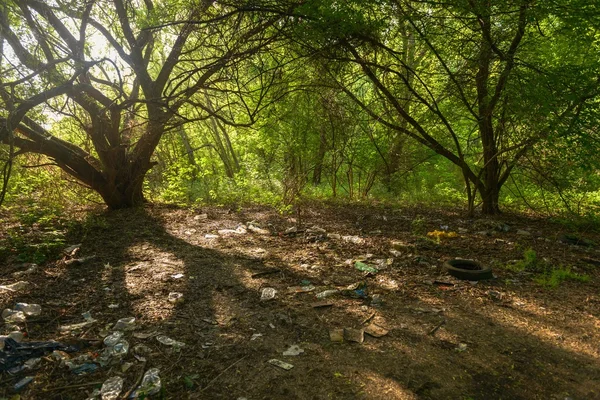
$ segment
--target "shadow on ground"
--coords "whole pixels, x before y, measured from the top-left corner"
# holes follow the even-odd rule
[[[124,376],[126,390],[133,386],[146,368],[160,367],[164,399],[600,399],[600,365],[598,358],[598,315],[569,302],[569,285],[550,296],[527,283],[513,288],[499,281],[479,284],[458,283],[450,292],[422,282],[438,278],[437,260],[458,252],[463,256],[483,254],[498,243],[466,241],[398,257],[390,268],[369,278],[343,261],[373,252],[374,258],[389,257],[389,239],[410,239],[410,219],[385,209],[324,209],[307,212],[305,224],[318,224],[330,232],[363,237],[361,242],[338,240],[311,241],[279,235],[223,234],[218,238],[206,238],[208,234],[254,219],[277,234],[294,223],[265,208],[234,213],[221,209],[209,209],[207,218],[196,218],[191,210],[157,207],[100,214],[69,235],[72,242],[82,242],[81,255],[97,257],[84,265],[49,264],[32,281],[36,286],[25,293],[1,295],[4,308],[17,301],[43,304],[44,314],[26,325],[30,340],[71,340],[75,337],[58,332],[59,325],[83,321],[80,314],[88,310],[99,323],[74,338],[92,342],[91,352],[99,352],[102,330],[120,318],[134,316],[140,333],[160,333],[187,344],[179,353],[151,338],[139,339],[128,333],[131,352],[123,361],[133,365],[123,373],[122,363],[79,377],[47,359],[22,398],[33,399],[85,399],[96,384],[115,374]],[[307,279],[320,290],[365,280],[371,293],[381,293],[385,304],[374,308],[368,300],[333,296],[333,308],[313,309],[314,293],[289,293],[286,288],[297,285]],[[365,343],[331,343],[328,331],[333,328],[360,328],[368,317],[391,332],[382,338],[366,337]],[[145,364],[134,359],[134,346],[141,343],[153,349]],[[274,301],[260,301],[261,288],[274,287],[279,291]],[[3,375],[1,395],[7,396],[16,378]],[[300,356],[282,356],[282,352],[295,343],[305,350]],[[266,362],[275,358],[295,365],[288,372]],[[486,295],[489,290],[502,291],[506,297],[499,302]],[[598,284],[592,282],[575,290],[598,293]],[[183,302],[168,301],[170,292],[183,293]],[[274,269],[280,271],[253,279],[253,274]],[[427,267],[414,257],[428,260],[435,267]],[[444,322],[440,329],[431,335],[432,328]]]

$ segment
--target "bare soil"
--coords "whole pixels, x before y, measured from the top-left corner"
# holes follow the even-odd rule
[[[124,392],[135,386],[147,368],[159,367],[163,390],[153,398],[184,399],[600,399],[600,268],[593,264],[599,249],[559,242],[567,227],[522,215],[504,215],[496,219],[466,219],[463,213],[445,210],[419,210],[422,223],[414,223],[417,210],[367,206],[310,205],[292,219],[264,206],[234,210],[222,208],[184,209],[154,205],[144,209],[107,212],[68,232],[68,244],[83,243],[75,257],[96,256],[83,264],[70,263],[70,255],[44,264],[33,274],[16,279],[12,274],[24,267],[12,262],[3,268],[0,285],[26,280],[30,288],[16,292],[0,291],[0,305],[9,309],[17,302],[41,304],[43,312],[25,323],[26,341],[52,340],[89,346],[72,355],[89,354],[92,361],[103,351],[102,337],[119,318],[136,317],[136,330],[124,333],[131,349],[122,361],[79,376],[46,355],[37,370],[24,373],[36,377],[20,394],[20,399],[85,399],[109,377],[119,375],[125,378]],[[512,271],[505,265],[518,258],[530,247],[549,265],[566,266],[591,278],[588,282],[565,281],[553,290],[534,282],[537,275]],[[496,279],[472,283],[445,275],[442,262],[453,257],[472,259],[492,268]],[[378,338],[366,335],[363,343],[330,341],[331,329],[362,329],[373,322],[390,333]],[[61,332],[59,326],[85,321],[81,315],[88,310],[98,322],[79,332]],[[1,375],[0,397],[12,397],[11,388],[22,376]],[[330,288],[343,291],[325,299],[333,305],[314,309],[315,294]],[[431,241],[419,235],[443,227],[459,236]],[[380,258],[387,264],[376,274],[355,269],[357,259],[374,266]],[[235,229],[250,222],[269,232],[218,233],[219,229]],[[157,333],[187,344],[179,352],[156,341]],[[135,357],[134,346],[141,343],[152,349],[144,363]],[[278,290],[274,299],[261,302],[261,291],[268,287]],[[366,298],[355,296],[349,285],[366,284]],[[289,372],[267,362],[275,358],[293,365]],[[282,355],[293,344],[305,351],[296,357]],[[168,301],[171,292],[183,293],[182,302]],[[585,238],[600,244],[600,235],[584,233]],[[310,284],[316,287],[311,293],[295,287]],[[284,233],[291,227],[298,227],[299,233]],[[493,228],[506,223],[511,230]]]

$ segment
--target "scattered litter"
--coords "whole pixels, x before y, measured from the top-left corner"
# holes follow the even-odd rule
[[[459,343],[456,349],[457,351],[462,352],[466,350],[468,346],[467,345],[466,343]]]
[[[252,275],[251,276],[252,279],[255,279],[263,276],[272,274],[277,273],[281,271],[280,269],[270,269],[268,270],[259,272]]]
[[[96,255],[86,256],[88,257],[75,258],[71,259],[64,262],[66,266],[73,265],[80,265],[86,263],[86,262],[95,258],[96,258]]]
[[[208,219],[208,214],[204,213],[202,214],[200,214],[193,217],[195,218],[193,218],[195,221],[206,220]]]
[[[133,337],[137,338],[138,339],[147,339],[151,337],[155,336],[158,334],[155,332],[135,332],[134,334],[133,332]]]
[[[82,246],[82,243],[80,243],[68,247],[63,250],[63,253],[67,256],[74,257],[77,252],[79,251],[81,246]]]
[[[316,290],[316,287],[312,285],[308,285],[310,286],[295,286],[289,287],[287,288],[289,292],[296,293],[305,293],[312,292]]]
[[[347,288],[342,291],[342,295],[350,297],[355,298],[365,298],[368,296],[367,291],[368,291],[366,282],[358,282],[348,286]]]
[[[219,236],[214,234],[207,234],[203,237],[205,237],[205,239],[215,239],[219,238]]]
[[[316,294],[316,296],[318,299],[322,299],[336,294],[339,293],[339,290],[335,289],[329,289],[331,290],[326,290]]]
[[[256,333],[251,336],[250,341],[253,341],[264,335],[260,333]]]
[[[223,229],[216,231],[221,235],[228,235],[233,234],[240,235],[245,234],[247,233],[247,229],[243,226],[241,225],[234,229]]]
[[[365,240],[357,236],[342,236],[342,240],[356,244],[363,244]]]
[[[41,357],[56,350],[61,350],[67,352],[74,352],[80,350],[72,346],[68,346],[58,342],[35,342],[19,343],[10,337],[5,339],[4,344],[4,349],[0,353],[0,371],[5,371],[22,365],[28,360]]]
[[[134,364],[130,362],[126,362],[121,365],[121,372],[124,373],[128,371],[133,365]]]
[[[99,367],[96,364],[92,363],[86,363],[72,369],[71,371],[75,374],[78,375],[82,375],[95,372]]]
[[[438,239],[438,240],[444,238],[455,238],[459,235],[455,232],[451,232],[435,230],[427,233],[427,237],[430,237]]]
[[[297,356],[305,352],[304,351],[304,350],[297,345],[291,345],[287,350],[283,352],[283,355],[286,356]]]
[[[161,391],[161,380],[159,375],[160,371],[158,368],[151,368],[145,372],[141,383],[135,391],[131,394],[129,398],[146,398],[157,393]]]
[[[364,339],[364,330],[362,329],[344,328],[343,332],[343,336],[345,340],[359,343],[363,343]]]
[[[133,351],[136,355],[143,356],[147,356],[151,354],[152,353],[152,349],[149,347],[143,344],[138,344],[134,346]]]
[[[294,366],[291,364],[281,361],[277,359],[272,359],[267,362],[270,364],[276,366],[283,369],[287,371],[291,370]]]
[[[156,337],[157,341],[167,346],[171,346],[176,349],[179,349],[186,346],[187,345],[183,342],[177,341],[164,335],[160,335]]]
[[[107,308],[111,309],[115,309],[119,308],[119,304],[111,304],[107,306],[109,307]]]
[[[19,291],[24,290],[30,287],[30,283],[25,281],[19,281],[12,284],[6,285],[0,285],[0,290],[13,291]]]
[[[100,392],[102,400],[117,400],[123,388],[124,380],[118,376],[113,376],[115,377],[108,378],[103,384]]]
[[[265,229],[263,229],[251,223],[249,223],[247,229],[252,232],[255,233],[263,235],[270,235],[271,232],[269,230]]]
[[[13,389],[16,393],[17,392],[21,390],[31,383],[34,379],[34,377],[32,376],[27,376],[17,382],[13,387]]]
[[[191,230],[186,230],[184,233],[185,235],[190,236],[198,231],[195,229],[189,229]]]
[[[330,341],[335,342],[343,342],[344,338],[344,329],[333,329],[329,331],[329,333]]]
[[[24,336],[23,332],[15,331],[10,333],[6,336],[0,336],[0,350],[4,348],[4,343],[7,338],[10,338],[19,343],[23,340]]]
[[[327,237],[331,239],[339,240],[341,239],[341,235],[340,234],[332,233],[327,233]]]
[[[22,311],[26,316],[37,316],[41,314],[42,308],[39,304],[38,304],[16,303],[14,309],[18,311]]]
[[[168,296],[168,301],[172,303],[179,303],[183,301],[184,300],[184,296],[183,293],[179,292],[170,292]]]
[[[42,358],[31,358],[23,363],[22,365],[14,367],[10,369],[8,369],[8,373],[12,375],[14,375],[26,370],[32,370],[36,368],[37,365],[41,363]]]
[[[95,322],[97,321],[93,318],[92,317],[90,311],[88,311],[81,314],[84,319],[88,322]]]
[[[275,298],[277,291],[277,290],[273,288],[268,287],[263,289],[261,293],[261,297],[260,300],[263,301],[273,300]]]
[[[78,331],[83,329],[91,325],[97,321],[87,321],[89,322],[85,322],[67,325],[63,325],[59,327],[59,331],[63,332],[74,331]]]
[[[275,329],[275,325],[271,323],[269,323],[269,327],[272,329]]]
[[[105,337],[103,343],[108,347],[113,347],[123,338],[124,334],[124,333],[120,331],[117,331]]]
[[[331,307],[335,304],[333,302],[325,301],[317,301],[319,302],[315,302],[311,303],[311,307],[314,308],[320,308]]]
[[[114,358],[120,359],[128,354],[129,348],[129,343],[124,339],[120,339],[112,346],[107,346],[102,356],[102,360],[107,362]]]
[[[21,266],[26,267],[27,267],[27,269],[22,271],[17,271],[13,273],[12,274],[13,277],[18,277],[32,274],[33,273],[38,269],[38,265],[33,263],[29,264],[24,264]]]
[[[26,314],[21,311],[14,310],[10,309],[6,309],[1,313],[3,320],[4,318],[5,323],[14,323],[12,324],[22,323],[26,321]]]
[[[135,317],[129,317],[125,318],[119,319],[113,328],[113,330],[118,331],[126,331],[133,330],[136,328],[135,321],[136,321]]]
[[[495,301],[501,301],[503,298],[503,293],[493,290],[489,290],[487,293],[490,298]]]
[[[362,262],[358,261],[356,261],[354,265],[354,267],[358,270],[365,272],[376,273],[380,271],[376,268]]]
[[[171,278],[175,279],[179,279],[185,276],[184,275],[183,273],[179,273],[171,275]]]
[[[380,294],[373,294],[371,298],[371,306],[376,307],[378,307],[382,305],[383,304],[383,300]]]

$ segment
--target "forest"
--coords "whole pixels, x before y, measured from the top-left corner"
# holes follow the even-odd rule
[[[600,130],[600,3],[591,0],[6,0],[0,4],[0,255],[0,295],[3,323],[0,333],[0,399],[109,399],[132,398],[191,399],[600,399]]]

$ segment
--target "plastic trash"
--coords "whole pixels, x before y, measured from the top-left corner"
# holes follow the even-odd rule
[[[375,273],[379,272],[377,268],[371,266],[359,261],[355,262],[354,266],[356,269],[364,272]]]
[[[184,300],[184,296],[183,293],[179,292],[170,292],[168,296],[168,301],[172,303],[179,303],[183,301]]]
[[[113,345],[115,346],[108,347],[106,348],[105,353],[107,356],[120,358],[125,356],[128,352],[129,348],[129,344],[126,340],[122,339]]]
[[[304,352],[304,350],[297,345],[291,345],[287,350],[283,352],[283,355],[286,356],[297,356]]]
[[[335,289],[329,289],[331,290],[326,290],[317,294],[316,295],[317,298],[322,299],[336,294],[339,293],[339,290]]]
[[[171,346],[175,348],[181,348],[186,346],[186,344],[182,342],[178,341],[175,340],[164,335],[160,335],[156,337],[157,341],[164,345]]]
[[[123,388],[124,380],[118,376],[113,377],[109,378],[104,382],[100,391],[101,399],[104,400],[117,400]]]
[[[55,350],[59,350],[67,352],[75,352],[80,350],[76,347],[72,346],[68,346],[58,342],[35,342],[19,343],[10,337],[5,340],[5,345],[4,350],[0,351],[0,371],[5,371],[14,367],[19,366],[28,360],[34,358],[39,358]]]
[[[32,370],[40,363],[42,359],[40,358],[33,358],[24,362],[22,365],[18,366],[8,369],[8,373],[12,375],[14,375],[26,370]]]
[[[135,317],[129,317],[125,318],[119,319],[113,328],[113,331],[126,331],[133,330],[136,328],[135,321],[136,321]]]
[[[171,278],[176,279],[180,279],[184,277],[184,274],[182,273],[179,273],[171,275]]]
[[[88,322],[96,322],[96,320],[91,316],[91,312],[89,311],[88,311],[81,314],[84,319]]]
[[[275,298],[277,291],[277,290],[273,288],[268,287],[262,289],[261,296],[260,300],[263,301],[273,300]]]
[[[23,332],[15,331],[7,335],[0,336],[0,350],[4,349],[4,344],[6,339],[10,338],[19,343],[23,340],[24,336]]]
[[[95,321],[91,321],[73,324],[65,325],[59,327],[59,331],[65,332],[81,330],[95,323],[97,321],[93,320]]]
[[[293,365],[282,361],[277,359],[272,359],[267,362],[270,364],[276,366],[283,369],[287,371],[291,370],[294,366]]]
[[[25,377],[19,381],[13,386],[13,390],[16,392],[20,391],[21,390],[31,383],[34,379],[34,377],[32,376],[29,376]]]
[[[22,311],[26,316],[37,316],[41,314],[42,308],[39,304],[17,303],[14,309],[18,311]]]
[[[23,267],[27,267],[27,269],[25,270],[19,271],[12,273],[13,278],[14,277],[18,277],[26,275],[29,275],[33,273],[38,269],[38,265],[33,263],[29,264],[23,264]]]
[[[11,291],[19,291],[24,290],[30,287],[30,283],[25,281],[19,281],[12,284],[6,285],[0,285],[0,290]]]
[[[93,363],[86,363],[79,366],[77,366],[71,369],[72,372],[77,375],[81,375],[94,372],[98,369],[97,365]]]
[[[123,338],[124,334],[124,333],[120,331],[117,331],[105,337],[104,341],[103,341],[106,346],[109,347],[113,347]]]
[[[14,324],[22,323],[26,321],[26,314],[21,311],[9,309],[5,309],[2,313],[2,318],[4,319],[5,323],[16,323]]]
[[[130,396],[130,398],[134,398],[145,397],[153,395],[160,392],[161,386],[161,380],[159,375],[160,371],[158,368],[151,368],[145,372],[141,383],[138,387]]]

